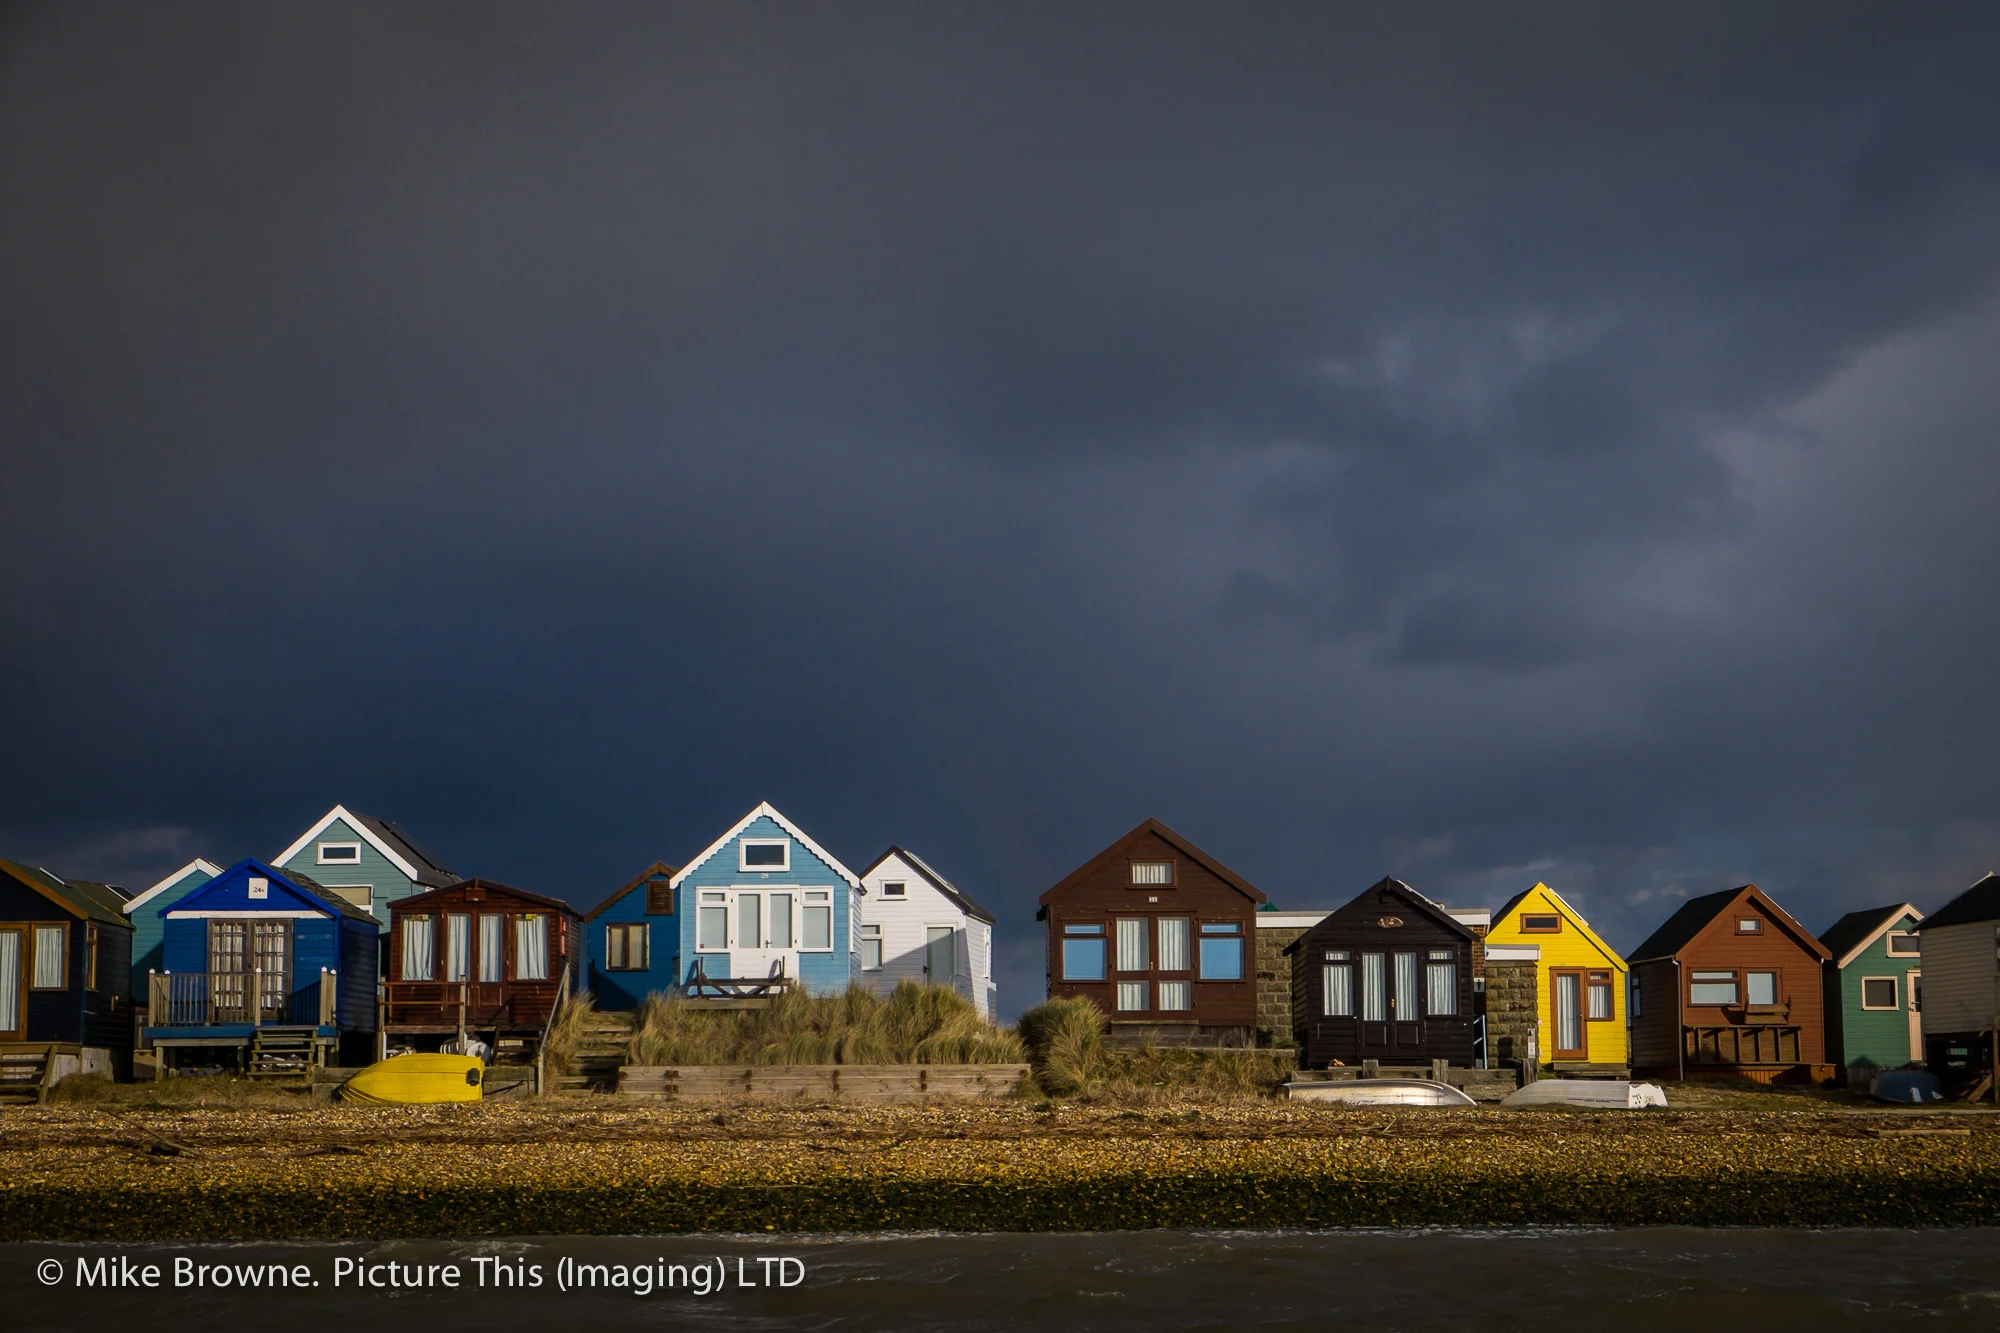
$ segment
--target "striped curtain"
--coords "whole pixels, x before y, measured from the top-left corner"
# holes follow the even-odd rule
[[[478,980],[483,983],[497,983],[504,979],[504,916],[496,913],[480,914],[479,923]]]
[[[517,918],[515,980],[547,980],[549,972],[548,919],[544,914],[524,914]]]
[[[1159,970],[1166,972],[1187,971],[1190,967],[1190,924],[1187,918],[1166,917],[1158,921]]]
[[[1454,1016],[1456,1012],[1456,1004],[1458,989],[1455,963],[1449,962],[1432,962],[1426,966],[1426,1015],[1435,1017]]]
[[[451,914],[446,916],[446,947],[444,980],[451,982],[461,982],[470,979],[471,917],[466,914]]]
[[[1147,922],[1143,919],[1123,918],[1116,921],[1116,965],[1118,971],[1131,972],[1147,970]]]
[[[432,918],[426,915],[410,915],[403,918],[401,972],[401,981],[429,981],[433,979],[434,955],[434,939]]]

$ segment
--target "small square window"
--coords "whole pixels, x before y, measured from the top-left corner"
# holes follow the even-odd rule
[[[1553,912],[1544,914],[1523,914],[1520,919],[1522,933],[1559,933],[1561,928],[1561,917]]]
[[[789,871],[789,839],[762,839],[744,838],[739,841],[739,869],[745,871]]]
[[[886,882],[881,885],[883,898],[905,898],[907,894],[907,887],[905,882]]]
[[[317,845],[317,863],[323,865],[359,865],[361,861],[361,844],[357,842],[323,842]]]
[[[1131,883],[1136,886],[1168,886],[1174,883],[1174,863],[1170,861],[1136,861],[1131,864]]]
[[[1777,976],[1775,972],[1762,971],[1746,973],[1746,991],[1747,1003],[1751,1005],[1774,1005],[1778,1003],[1777,986]]]
[[[1896,978],[1891,977],[1866,977],[1862,979],[1861,1006],[1864,1010],[1894,1010],[1899,1009]]]
[[[1739,917],[1736,922],[1736,933],[1743,935],[1761,934],[1762,921],[1759,917]]]
[[[658,877],[649,880],[646,885],[646,914],[651,915],[669,915],[674,913],[675,909],[674,901],[675,897],[669,877]]]

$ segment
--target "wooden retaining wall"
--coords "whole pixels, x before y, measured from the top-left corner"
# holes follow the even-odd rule
[[[621,1066],[617,1092],[628,1095],[680,1099],[708,1099],[741,1096],[828,1098],[868,1101],[891,1101],[932,1096],[990,1096],[1010,1093],[1030,1071],[1026,1064],[966,1064],[956,1065]]]

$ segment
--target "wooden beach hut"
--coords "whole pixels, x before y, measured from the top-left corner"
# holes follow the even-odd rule
[[[1848,1071],[1850,1081],[1858,1083],[1877,1070],[1901,1068],[1924,1061],[1920,1005],[1921,953],[1917,932],[1924,915],[1909,903],[1897,903],[1846,914],[1819,936],[1832,956],[1824,969],[1828,1059]]]
[[[388,977],[384,984],[382,1042],[431,1050],[472,1037],[488,1042],[494,1055],[533,1054],[552,1014],[578,985],[584,955],[581,917],[566,902],[476,877],[390,902]]]
[[[102,886],[66,881],[42,869],[0,859],[0,1096],[40,1098],[55,1082],[73,1073],[92,1072],[115,1076],[129,1059],[132,1039],[129,974],[132,932],[117,895]]]
[[[131,898],[122,907],[134,930],[133,953],[131,976],[135,999],[143,1003],[146,998],[142,992],[149,973],[164,970],[164,923],[160,912],[223,873],[221,867],[202,858],[196,858]]]
[[[1256,1023],[1256,985],[1252,969],[1257,909],[1266,896],[1234,871],[1156,819],[1147,819],[1041,895],[1037,919],[1045,922],[1048,994],[1088,998],[1108,1016],[1114,1041],[1189,1045],[1250,1044]]]
[[[860,874],[863,887],[860,930],[861,980],[876,995],[887,997],[902,980],[949,988],[972,1003],[981,1017],[992,1020],[997,1002],[992,973],[993,915],[914,852],[893,845]]]
[[[1600,1073],[1615,1077],[1630,1072],[1626,1021],[1627,962],[1596,933],[1578,910],[1549,886],[1539,882],[1514,897],[1497,912],[1485,940],[1489,951],[1497,946],[1535,946],[1538,1010],[1536,1064],[1558,1074]]]
[[[1985,1076],[1993,1067],[1995,1021],[2000,1021],[2000,875],[1989,873],[1919,924],[1918,934],[1922,977],[1922,1027],[1927,1067],[1955,1089],[1975,1088],[1984,1096],[1992,1090]]]
[[[1287,949],[1292,961],[1293,1021],[1303,1068],[1326,1068],[1333,1064],[1356,1065],[1371,1059],[1384,1065],[1421,1066],[1438,1061],[1469,1068],[1475,1061],[1475,1016],[1472,985],[1474,934],[1446,909],[1397,879],[1384,878],[1301,934]]]
[[[679,975],[679,922],[675,910],[676,894],[671,881],[677,868],[658,860],[583,916],[587,964],[585,983],[603,1012],[633,1011],[648,994],[668,992],[677,986]]]
[[[1652,1078],[1709,1074],[1737,1075],[1762,1082],[1825,1079],[1834,1071],[1827,1058],[1822,971],[1830,956],[1824,945],[1757,886],[1747,885],[1689,899],[1631,955],[1632,1059],[1636,1073]]]
[[[155,1052],[154,1076],[193,1055],[228,1054],[243,1070],[256,1075],[298,1074],[338,1053],[350,1061],[367,1058],[374,1019],[379,936],[373,917],[301,874],[246,858],[175,902],[144,907],[162,919],[162,968],[147,973],[142,1041]]]

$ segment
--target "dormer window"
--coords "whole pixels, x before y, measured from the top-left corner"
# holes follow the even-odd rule
[[[902,899],[907,897],[907,884],[902,882],[886,882],[881,885],[883,898]]]
[[[781,838],[744,838],[739,841],[739,869],[743,871],[771,872],[789,870],[790,840]]]
[[[1131,863],[1131,884],[1135,886],[1170,886],[1174,884],[1174,863],[1170,861],[1136,861]]]
[[[320,842],[317,847],[317,863],[323,865],[359,865],[361,861],[361,844],[357,842]]]
[[[1895,957],[1919,957],[1921,952],[1916,936],[1910,931],[1892,930],[1886,934],[1886,954]]]
[[[645,887],[646,895],[646,914],[651,915],[668,915],[674,912],[674,895],[669,876],[655,876],[648,880]]]

